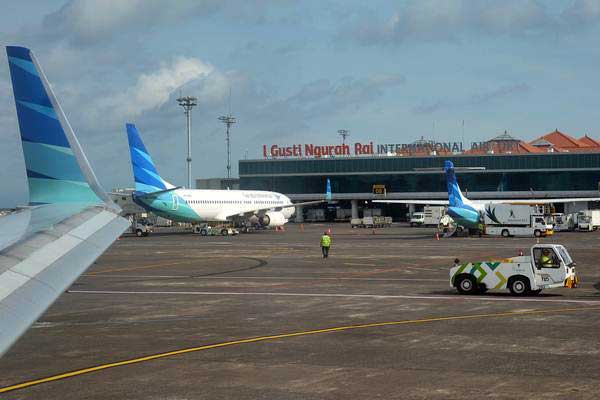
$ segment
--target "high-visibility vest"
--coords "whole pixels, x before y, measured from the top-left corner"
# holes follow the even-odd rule
[[[552,259],[548,256],[544,255],[542,255],[541,260],[541,264],[545,266],[550,265],[554,264],[553,263]]]
[[[321,238],[321,246],[324,247],[330,247],[331,245],[331,237],[328,235],[323,235]]]

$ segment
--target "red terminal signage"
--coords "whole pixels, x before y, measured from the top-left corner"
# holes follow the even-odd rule
[[[378,154],[383,155],[385,154],[407,152],[429,152],[440,151],[455,153],[460,153],[464,151],[462,142],[437,142],[402,144],[374,144],[371,140],[367,143],[357,142],[353,144],[323,145],[307,144],[294,144],[289,146],[271,145],[262,145],[262,154],[264,158],[314,157],[315,158],[337,156],[370,156]],[[484,148],[484,144],[472,143],[471,148]]]
[[[373,155],[375,154],[373,141],[368,143],[356,143],[352,146],[347,144],[335,145],[294,144],[290,146],[269,145],[263,145],[263,158],[269,158],[304,157],[312,157],[319,158],[325,156],[348,156],[352,154],[357,156],[362,155]]]

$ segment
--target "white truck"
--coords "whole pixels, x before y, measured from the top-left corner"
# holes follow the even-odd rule
[[[490,204],[485,207],[484,219],[485,227],[485,234],[506,237],[513,236],[532,236],[539,237],[553,234],[552,225],[546,222],[538,206],[506,204]]]
[[[456,258],[454,266],[450,270],[450,286],[456,288],[460,294],[475,294],[484,293],[488,290],[498,290],[507,289],[514,295],[539,294],[543,289],[550,288],[564,287],[573,288],[578,286],[579,279],[575,271],[575,264],[564,246],[556,244],[533,245],[529,255],[510,258],[501,260],[462,263]]]
[[[437,227],[439,225],[442,218],[445,214],[446,206],[425,206],[423,213],[424,214],[423,223],[424,226],[433,226]]]
[[[424,225],[425,216],[423,212],[413,212],[410,217],[410,226],[415,227]]]
[[[362,223],[365,228],[374,228],[374,217],[370,216],[366,216],[362,219]]]
[[[150,220],[146,218],[138,218],[140,219],[133,218],[131,222],[131,232],[135,234],[138,237],[147,236],[153,232],[154,227]]]
[[[574,214],[552,213],[553,225],[553,229],[555,232],[566,231],[571,231],[575,229],[576,223],[576,218],[573,218]]]
[[[590,231],[597,230],[600,225],[600,210],[584,210],[579,212],[577,216],[577,220],[578,230],[585,231]]]

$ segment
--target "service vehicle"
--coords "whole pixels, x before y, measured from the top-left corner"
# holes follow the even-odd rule
[[[584,210],[579,212],[577,216],[577,220],[578,230],[585,231],[590,231],[597,230],[600,225],[600,210]]]
[[[364,227],[362,218],[352,218],[351,221],[351,227],[354,228],[359,228]]]
[[[423,213],[424,216],[423,221],[423,226],[438,226],[442,218],[445,214],[446,206],[425,206]]]
[[[553,227],[545,221],[542,211],[539,206],[525,205],[503,204],[490,204],[485,207],[484,217],[485,233],[491,235],[507,237],[512,236],[533,236],[537,237],[553,235]]]
[[[198,233],[202,236],[215,236],[219,235],[224,236],[229,236],[238,235],[239,231],[235,228],[228,226],[217,226],[213,227],[209,225],[194,225],[193,229],[194,233]]]
[[[573,214],[554,213],[552,214],[553,226],[553,230],[556,232],[567,231],[571,231],[575,229],[576,222],[576,218],[573,218]]]
[[[514,295],[538,294],[544,289],[562,287],[572,288],[577,287],[579,280],[575,270],[575,263],[564,246],[557,244],[537,244],[531,247],[529,254],[501,260],[462,263],[456,258],[454,267],[450,268],[450,286],[456,288],[460,294],[473,294],[484,293],[488,290],[502,290],[507,289]]]
[[[410,225],[414,227],[423,225],[425,220],[425,216],[423,212],[415,212],[411,214],[410,219]]]
[[[145,218],[141,218],[139,219],[133,219],[131,225],[131,232],[134,233],[138,237],[147,236],[153,232],[153,226],[152,222]]]

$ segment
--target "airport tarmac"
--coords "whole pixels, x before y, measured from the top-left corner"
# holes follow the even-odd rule
[[[420,399],[486,398],[497,399],[597,399],[600,391],[600,233],[560,233],[540,241],[565,244],[575,259],[583,283],[580,288],[548,290],[536,297],[513,297],[505,293],[463,297],[448,285],[448,271],[455,257],[476,261],[513,256],[535,243],[535,238],[459,238],[435,240],[433,229],[400,226],[383,229],[351,229],[348,224],[305,224],[303,232],[298,225],[288,224],[285,232],[268,231],[230,237],[206,237],[164,230],[144,239],[127,235],[113,245],[38,321],[0,361],[0,399],[347,399],[351,398]],[[321,232],[331,226],[334,243],[329,260],[322,260],[318,245]]]

